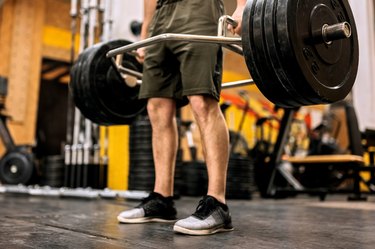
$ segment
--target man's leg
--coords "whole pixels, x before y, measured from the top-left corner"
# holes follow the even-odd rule
[[[134,208],[120,213],[117,218],[119,222],[124,223],[166,222],[170,222],[176,220],[176,210],[174,206],[173,197],[174,172],[178,141],[177,127],[175,117],[176,109],[174,100],[162,98],[153,98],[148,100],[147,108],[152,127],[153,152],[155,167],[155,180],[154,191],[148,197],[143,200],[141,204]]]
[[[214,197],[220,202],[225,203],[225,197],[226,181],[229,151],[229,140],[228,129],[223,115],[216,100],[207,96],[191,96],[190,99],[192,110],[200,131],[204,155],[208,172],[208,194]]]
[[[227,169],[229,153],[229,138],[228,131],[225,120],[216,100],[207,96],[192,96],[188,98],[200,131],[203,149],[208,172],[208,190],[207,195],[200,202],[194,214],[187,218],[177,221],[174,226],[174,231],[186,234],[195,235],[202,235],[213,234],[219,232],[232,231],[233,227],[231,221],[231,217],[228,206],[225,203],[225,196]]]
[[[152,127],[153,154],[155,167],[155,182],[154,191],[166,197],[173,195],[174,177],[175,164],[178,144],[178,133],[175,115],[176,115],[176,108],[174,100],[165,98],[153,98],[148,101],[147,108]]]

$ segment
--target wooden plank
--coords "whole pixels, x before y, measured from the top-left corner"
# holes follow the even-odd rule
[[[45,23],[43,33],[43,57],[62,61],[71,62],[72,35],[72,20],[70,14],[70,1],[64,0],[46,0],[46,6]],[[79,40],[79,34],[76,34],[75,43],[76,55],[78,54]],[[77,25],[76,30],[79,31],[79,20],[76,25]]]
[[[0,64],[0,76],[4,77],[8,77],[9,73],[9,66],[8,62],[10,57],[10,52],[9,48],[11,45],[11,35],[12,25],[11,18],[13,11],[14,5],[14,1],[9,0],[4,3],[0,9],[0,53],[1,57]],[[4,154],[5,149],[3,145],[1,143],[0,145],[0,155]]]
[[[44,21],[45,5],[45,1],[41,0],[30,1],[26,0],[16,0],[13,13],[11,20],[13,26],[11,32],[11,45],[9,48],[10,52],[9,61],[9,90],[6,105],[8,112],[12,119],[9,123],[9,127],[14,139],[17,144],[33,144],[35,139],[35,132],[38,100],[40,79],[42,41],[42,30]]]
[[[354,155],[342,154],[340,155],[315,155],[303,157],[289,157],[284,159],[286,160],[293,164],[314,164],[333,163],[339,163],[352,162],[364,164],[364,159],[362,156]]]
[[[46,4],[45,25],[63,29],[70,31],[71,18],[70,15],[70,7],[71,1],[67,0],[45,0]]]
[[[0,65],[0,75],[8,77],[9,73],[9,68],[10,50],[12,38],[11,34],[13,25],[12,18],[13,13],[14,9],[14,2],[15,1],[11,0],[10,1],[6,1],[0,9],[1,14],[0,31],[0,52],[1,56]]]
[[[35,21],[37,18],[31,1],[16,1],[16,5],[13,14],[13,20],[12,41],[10,61],[9,84],[9,95],[7,101],[7,106],[9,109],[9,113],[15,122],[23,122],[25,119],[27,109],[29,88],[29,84],[31,80],[30,73],[32,73],[34,65],[40,63],[33,58],[34,48],[33,44],[35,35],[34,33],[35,29]]]

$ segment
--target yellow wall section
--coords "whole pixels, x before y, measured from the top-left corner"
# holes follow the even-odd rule
[[[46,25],[46,26],[43,27],[43,45],[52,47],[65,50],[70,51],[71,47],[72,35],[71,30],[68,30],[56,27]],[[78,51],[79,47],[79,34],[76,34],[75,39],[75,48],[76,52]]]
[[[50,26],[45,26],[43,30],[43,42],[45,45],[66,49],[70,49],[71,47],[71,35],[70,31]]]
[[[243,75],[236,72],[228,71],[230,70],[225,70],[223,73],[223,82],[235,81],[244,79],[244,76]]]
[[[129,158],[129,126],[115,126],[113,127],[109,127],[108,152],[109,161],[108,164],[108,187],[112,189],[119,190],[126,190],[128,187]]]

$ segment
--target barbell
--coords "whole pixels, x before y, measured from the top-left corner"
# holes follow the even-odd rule
[[[242,37],[226,37],[226,22],[233,23],[231,17],[225,16],[219,20],[217,36],[178,34],[163,34],[133,43],[122,40],[96,44],[82,52],[72,67],[70,89],[76,105],[85,117],[101,125],[129,124],[145,109],[146,101],[138,99],[139,87],[142,81],[142,65],[137,62],[134,51],[138,48],[145,47],[165,41],[180,41],[218,44],[244,56],[252,80],[224,83],[223,88],[239,86],[255,83],[263,95],[276,105],[285,108],[293,108],[302,106],[333,103],[345,98],[352,89],[358,71],[359,50],[357,32],[354,18],[349,3],[345,0],[247,0],[242,21]]]

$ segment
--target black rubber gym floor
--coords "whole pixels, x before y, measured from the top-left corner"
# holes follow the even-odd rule
[[[345,196],[340,195],[336,196],[329,195],[325,202],[320,202],[317,197],[302,196],[280,200],[264,200],[256,197],[252,200],[228,200],[236,230],[232,232],[200,237],[188,236],[173,233],[171,224],[158,224],[160,223],[126,225],[117,223],[116,216],[122,210],[133,207],[139,203],[132,201],[98,199],[100,200],[69,199],[54,197],[37,197],[17,195],[0,194],[0,248],[77,248],[171,248],[253,248],[257,249],[270,248],[343,248],[347,249],[352,248],[375,248],[375,197],[370,197],[367,202],[347,202]],[[175,202],[179,212],[179,218],[189,215],[195,208],[200,198],[183,197]]]

